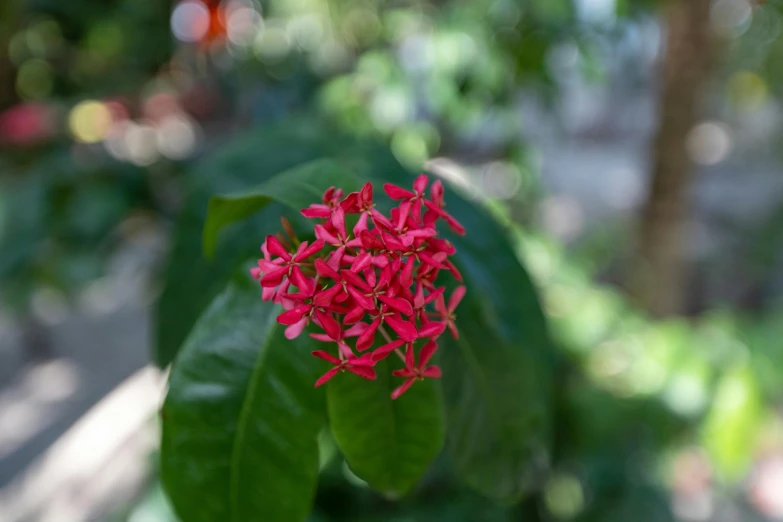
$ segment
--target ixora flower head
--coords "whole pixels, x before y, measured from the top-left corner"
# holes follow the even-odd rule
[[[405,368],[394,371],[392,375],[406,379],[391,395],[395,400],[419,379],[440,377],[441,369],[428,363],[438,348],[437,339],[448,328],[454,337],[458,336],[454,311],[465,293],[465,286],[457,287],[445,304],[444,287],[435,285],[438,274],[445,270],[461,282],[463,277],[448,258],[456,252],[453,244],[437,236],[436,224],[442,220],[456,233],[464,235],[465,229],[445,210],[444,189],[440,181],[432,183],[430,199],[425,198],[429,178],[422,173],[414,182],[412,191],[390,184],[384,184],[384,192],[399,205],[386,217],[373,205],[373,186],[368,181],[360,191],[343,196],[342,190],[332,187],[325,192],[322,201],[302,210],[303,217],[320,220],[314,227],[315,242],[299,242],[286,220],[282,223],[288,236],[268,236],[261,248],[263,256],[251,273],[263,288],[262,299],[282,304],[284,310],[276,320],[287,327],[284,333],[289,340],[299,336],[309,323],[320,327],[324,332],[309,334],[317,340],[338,345],[334,351],[316,350],[313,354],[334,366],[314,384],[320,386],[341,372],[348,371],[371,381],[377,377],[374,365],[394,353],[404,361]],[[349,232],[345,216],[358,215],[356,223]],[[377,333],[386,343],[373,349]]]

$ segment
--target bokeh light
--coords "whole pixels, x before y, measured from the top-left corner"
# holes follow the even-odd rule
[[[196,124],[188,118],[182,115],[173,115],[166,118],[157,126],[156,130],[157,146],[159,151],[163,156],[173,160],[180,160],[189,157],[194,151],[196,147],[198,139]]]
[[[762,106],[767,99],[769,92],[768,86],[762,77],[755,73],[748,71],[740,71],[732,75],[729,80],[728,87],[730,99],[735,106],[741,109],[748,110],[756,109]]]
[[[750,27],[753,15],[752,8],[748,0],[716,0],[712,6],[710,20],[713,27],[718,34],[727,37],[736,37],[741,35]]]
[[[557,474],[550,479],[546,485],[544,491],[545,504],[548,511],[557,519],[570,519],[577,515],[585,506],[585,495],[581,484],[578,478],[569,474]]]
[[[47,62],[41,59],[31,59],[23,63],[18,70],[16,78],[16,88],[21,98],[31,100],[41,99],[46,97],[51,93],[54,81],[52,68]]]
[[[108,107],[102,102],[93,100],[88,100],[77,104],[71,111],[68,117],[68,125],[71,133],[77,141],[85,143],[96,143],[102,141],[108,134],[110,130],[112,122],[112,114]]]
[[[688,152],[693,161],[702,165],[713,165],[721,162],[728,156],[732,149],[733,143],[733,137],[730,128],[725,123],[709,121],[698,124],[689,132],[686,143]]]
[[[208,34],[211,21],[209,8],[202,2],[197,0],[185,0],[176,5],[172,13],[170,22],[172,31],[176,38],[184,42],[191,43],[200,41]]]
[[[250,45],[256,36],[263,28],[263,20],[261,14],[253,3],[249,1],[241,2],[243,1],[233,0],[227,4],[223,12],[225,19],[226,30],[228,39],[232,44],[243,47]]]

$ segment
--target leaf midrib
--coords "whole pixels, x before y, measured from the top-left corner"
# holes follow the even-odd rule
[[[229,519],[240,521],[237,517],[239,488],[239,476],[237,472],[239,465],[239,460],[250,412],[250,404],[260,379],[260,373],[268,354],[270,342],[275,331],[278,327],[276,321],[276,307],[273,307],[267,323],[266,336],[259,350],[259,354],[254,365],[242,403],[231,451],[230,474],[229,481],[230,487],[229,496],[230,500],[229,507]]]

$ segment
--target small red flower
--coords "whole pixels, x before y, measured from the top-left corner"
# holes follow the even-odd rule
[[[438,180],[432,185],[430,201],[425,198],[429,179],[423,173],[414,182],[412,191],[390,184],[384,186],[385,193],[399,204],[387,217],[377,210],[373,201],[373,187],[370,183],[343,198],[342,191],[332,187],[325,192],[321,202],[302,210],[302,216],[320,221],[314,228],[315,243],[299,242],[289,224],[284,222],[284,229],[290,240],[283,235],[267,237],[261,248],[263,256],[250,273],[262,286],[262,299],[282,304],[284,310],[276,320],[287,327],[284,334],[291,340],[301,334],[308,325],[315,325],[322,330],[309,335],[332,346],[332,350],[317,350],[312,354],[331,363],[333,367],[315,383],[318,387],[345,370],[367,379],[377,378],[373,366],[393,353],[405,361],[405,369],[392,372],[408,380],[391,395],[396,399],[417,380],[440,377],[440,368],[426,365],[437,349],[437,340],[448,327],[456,338],[455,309],[466,292],[463,285],[456,289],[446,305],[443,286],[437,285],[439,274],[450,272],[459,282],[463,278],[449,258],[456,252],[452,243],[438,237],[437,224],[441,219],[460,234],[465,229],[446,211],[442,185]],[[345,216],[359,215],[349,234]],[[374,349],[378,333],[386,341]],[[367,352],[358,357],[354,352]],[[419,364],[415,365],[417,349]]]
[[[458,340],[459,336],[455,322],[456,318],[454,311],[464,296],[466,290],[464,286],[460,286],[454,290],[449,300],[448,306],[446,306],[445,299],[442,294],[438,296],[435,307],[438,313],[440,314],[443,325],[449,328],[454,338]]]
[[[270,254],[278,256],[277,260],[271,262],[278,264],[280,267],[264,274],[260,280],[260,284],[264,287],[273,287],[277,286],[282,282],[284,278],[292,276],[295,273],[301,274],[301,265],[306,259],[319,252],[325,245],[324,241],[320,240],[314,242],[312,246],[308,246],[307,242],[301,243],[297,251],[294,255],[288,253],[278,239],[271,235],[267,237],[266,247]]]
[[[334,187],[330,187],[324,194],[322,200],[322,204],[313,204],[308,208],[301,211],[302,215],[307,218],[330,218],[333,212],[338,206],[343,193],[342,189],[335,189]]]
[[[433,221],[439,217],[443,218],[451,229],[456,233],[460,235],[465,235],[465,229],[456,219],[445,211],[444,190],[442,183],[438,179],[433,185],[431,191],[431,201],[423,200],[428,209],[428,214],[432,213],[429,219],[425,218],[425,222]]]
[[[357,357],[351,353],[349,348],[345,345],[341,343],[339,346],[342,354],[345,349],[349,350],[344,359],[340,359],[323,350],[317,350],[312,352],[313,355],[322,359],[334,365],[334,367],[329,370],[320,378],[315,382],[315,387],[319,387],[327,382],[340,372],[347,370],[359,376],[369,380],[375,380],[377,377],[376,373],[372,367],[375,363],[367,356]]]
[[[422,380],[425,378],[441,378],[441,369],[435,365],[427,366],[427,364],[434,354],[438,347],[435,341],[428,341],[421,350],[419,357],[419,364],[415,366],[415,356],[413,346],[409,344],[406,352],[405,363],[405,368],[400,370],[394,370],[392,375],[407,378],[405,382],[393,391],[391,396],[394,400],[407,391],[417,380]]]

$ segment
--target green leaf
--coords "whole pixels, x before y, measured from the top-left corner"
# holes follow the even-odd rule
[[[233,283],[216,299],[193,329],[172,369],[168,394],[162,412],[161,476],[176,511],[184,522],[245,521],[254,520],[293,522],[305,519],[310,511],[319,469],[318,435],[325,423],[325,405],[322,391],[312,388],[322,370],[318,360],[309,355],[314,343],[307,335],[290,342],[283,337],[283,329],[274,321],[280,310],[276,305],[262,301],[256,283],[245,280]]]
[[[232,194],[214,196],[209,200],[208,212],[203,234],[204,256],[211,258],[215,250],[219,233],[223,227],[251,216],[273,201],[277,201],[296,211],[300,210],[320,201],[325,191],[332,186],[343,189],[346,193],[361,188],[355,176],[348,174],[343,167],[331,160],[321,159],[299,166],[277,175],[256,188]]]
[[[379,378],[375,381],[368,381],[351,374],[339,375],[327,385],[327,401],[330,425],[335,438],[353,472],[376,490],[391,498],[396,498],[408,492],[419,480],[442,448],[445,430],[441,397],[437,384],[429,379],[416,383],[396,401],[390,398],[391,392],[404,381],[391,376],[392,368],[403,367],[383,361],[374,367]]]
[[[458,310],[459,341],[445,336],[440,339],[439,361],[442,367],[450,452],[457,471],[468,484],[487,496],[503,503],[514,502],[535,487],[548,463],[551,432],[550,375],[547,365],[526,347],[505,341],[498,336],[482,316],[482,307],[479,296],[466,295]]]
[[[543,312],[531,279],[512,249],[506,232],[497,221],[452,190],[446,190],[447,209],[467,228],[467,236],[450,236],[457,249],[454,261],[464,276],[467,294],[457,310],[460,339],[456,341],[448,334],[441,336],[439,354],[443,372],[443,382],[447,421],[447,442],[458,474],[471,486],[485,495],[501,502],[514,502],[535,487],[548,466],[552,435],[552,416],[554,357]]]
[[[443,386],[447,417],[447,442],[460,477],[485,494],[504,501],[513,501],[524,493],[547,462],[551,442],[553,357],[545,322],[533,284],[511,248],[504,227],[469,200],[450,189],[446,193],[447,209],[469,230],[466,237],[451,237],[458,250],[455,260],[464,275],[468,293],[458,312],[464,344],[458,345],[444,335],[440,358],[444,368]],[[163,295],[158,306],[158,362],[169,360],[205,305],[215,285],[224,283],[240,261],[256,253],[264,234],[278,230],[279,204],[270,205],[243,223],[227,229],[221,236],[220,254],[210,267],[201,257],[201,227],[210,194],[240,190],[264,181],[275,173],[319,157],[331,157],[360,179],[377,182],[411,184],[411,173],[404,169],[385,146],[348,139],[310,121],[304,126],[290,125],[253,132],[201,166],[201,182],[194,190],[179,219]],[[203,282],[204,287],[193,286],[193,281]]]

